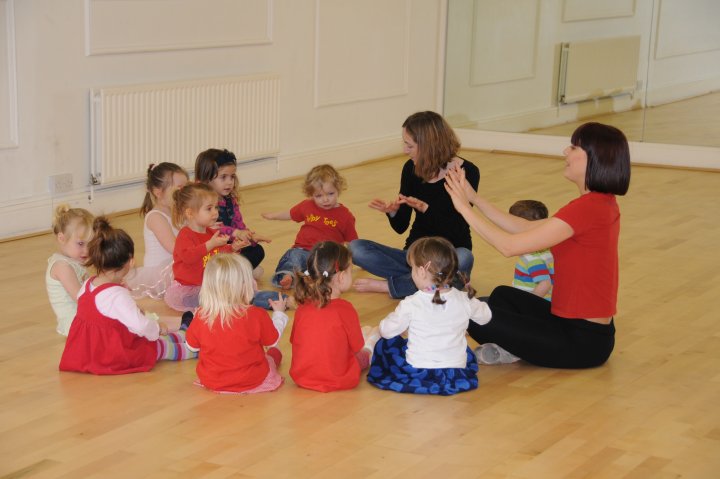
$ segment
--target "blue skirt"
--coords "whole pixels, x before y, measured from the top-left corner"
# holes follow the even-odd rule
[[[478,367],[476,358],[471,349],[467,347],[467,363],[465,368],[415,368],[406,361],[407,340],[399,335],[389,339],[381,338],[376,344],[367,377],[368,382],[378,388],[403,393],[442,395],[446,396],[478,388],[478,381],[477,377]]]

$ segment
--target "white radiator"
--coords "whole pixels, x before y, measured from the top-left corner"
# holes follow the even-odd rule
[[[276,156],[279,151],[279,75],[267,75],[210,79],[198,81],[93,89],[91,93],[91,183],[97,185],[113,185],[130,183],[145,179],[149,164],[166,161],[176,163],[192,171],[197,154],[208,148],[225,148],[234,152],[240,162]]]
[[[560,67],[558,82],[558,103],[564,104],[634,92],[637,84],[637,78],[640,43],[640,36],[632,36],[582,42],[566,43],[561,44]]]

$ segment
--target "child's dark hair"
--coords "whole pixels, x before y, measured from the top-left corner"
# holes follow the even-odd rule
[[[548,209],[542,202],[534,200],[518,200],[509,209],[510,214],[532,221],[548,218]]]
[[[408,261],[411,265],[425,268],[432,277],[435,290],[432,302],[438,304],[442,304],[446,302],[440,295],[440,289],[450,287],[459,280],[464,285],[464,289],[470,298],[475,297],[475,291],[467,281],[465,275],[458,270],[458,257],[455,249],[449,241],[440,237],[424,237],[413,242],[408,251]]]
[[[237,165],[237,160],[235,154],[226,149],[221,150],[214,148],[210,148],[200,153],[197,157],[195,163],[195,180],[204,183],[209,183],[216,178],[220,167],[228,165]],[[236,177],[233,192],[230,194],[239,197],[239,183]]]
[[[97,216],[93,223],[93,229],[94,235],[88,246],[88,252],[89,256],[84,266],[88,267],[93,266],[96,270],[98,274],[107,271],[112,271],[120,269],[126,265],[134,256],[134,244],[132,239],[124,230],[113,228],[105,216]]]
[[[146,185],[146,194],[140,209],[140,215],[144,216],[153,209],[155,202],[152,190],[157,188],[163,191],[167,188],[172,185],[173,177],[173,173],[180,173],[188,177],[187,172],[181,167],[173,163],[163,162],[162,163],[149,165],[147,172]]]
[[[303,304],[309,301],[316,301],[320,307],[326,306],[330,301],[332,290],[330,283],[333,277],[338,273],[347,269],[351,264],[351,254],[347,247],[332,241],[324,241],[316,244],[312,249],[307,261],[307,269],[303,272],[295,272],[295,298],[298,303]]]
[[[172,219],[173,225],[179,229],[183,226],[185,219],[185,210],[190,209],[196,211],[202,207],[204,198],[217,199],[218,195],[208,184],[194,182],[185,184],[183,187],[173,192]]]

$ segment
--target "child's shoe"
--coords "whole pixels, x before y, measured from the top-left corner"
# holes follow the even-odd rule
[[[374,350],[375,345],[380,338],[379,330],[378,327],[364,326],[361,329],[365,342],[364,348],[369,350],[372,353]]]
[[[181,317],[180,331],[181,330],[187,330],[193,320],[194,316],[194,315],[192,311],[186,311]]]
[[[508,364],[516,362],[520,360],[520,358],[510,353],[494,343],[485,343],[474,350],[479,364],[487,365]]]
[[[275,363],[276,369],[280,366],[282,359],[282,354],[280,350],[276,347],[269,347],[266,352],[266,354],[272,358]]]

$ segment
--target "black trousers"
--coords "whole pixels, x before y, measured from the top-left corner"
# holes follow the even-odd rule
[[[257,267],[261,263],[265,256],[264,248],[259,244],[255,244],[241,249],[239,253],[246,257],[251,264],[253,269]]]
[[[570,369],[596,367],[606,362],[613,350],[615,330],[614,322],[604,325],[581,319],[569,319],[556,316],[550,312],[550,302],[531,293],[507,286],[498,286],[490,295],[488,303],[492,313],[492,321],[482,326],[470,321],[468,333],[478,343],[494,343],[511,353],[532,364],[545,367]]]

